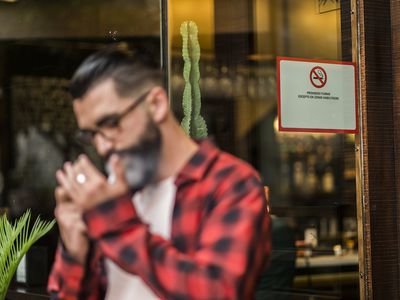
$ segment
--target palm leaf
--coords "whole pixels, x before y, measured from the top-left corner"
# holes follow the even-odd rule
[[[30,225],[31,214],[30,209],[24,213],[25,214],[12,224],[7,219],[5,214],[0,217],[0,300],[4,300],[7,292],[8,287],[21,260],[33,244],[50,230],[55,225],[55,220],[49,221],[42,221],[38,217],[30,230]]]

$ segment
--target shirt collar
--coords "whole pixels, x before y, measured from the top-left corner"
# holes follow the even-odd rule
[[[199,146],[198,150],[191,158],[188,162],[179,173],[177,177],[175,182],[177,186],[178,186],[187,180],[198,180],[202,179],[212,163],[213,163],[219,154],[220,150],[208,139],[203,139],[205,140],[198,141]]]

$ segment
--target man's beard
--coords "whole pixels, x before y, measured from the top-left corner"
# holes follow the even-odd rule
[[[162,140],[161,139],[161,132],[155,123],[149,118],[145,130],[139,138],[137,144],[125,149],[111,151],[106,158],[106,163],[112,154],[118,155],[123,165],[125,172],[125,178],[131,190],[140,190],[147,185],[153,182],[158,169],[160,158]],[[107,163],[106,169],[109,176],[112,176],[112,171]]]

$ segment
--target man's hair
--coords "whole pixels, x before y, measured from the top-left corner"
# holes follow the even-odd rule
[[[135,55],[131,52],[113,47],[108,47],[97,52],[86,58],[76,71],[73,76],[70,83],[70,93],[74,99],[82,98],[88,91],[104,81],[111,78],[114,82],[116,90],[119,96],[123,97],[138,93],[143,89],[155,86],[163,86],[163,77],[160,69],[153,66],[140,57],[140,55]]]

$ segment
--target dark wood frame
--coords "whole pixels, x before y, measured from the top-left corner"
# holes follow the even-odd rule
[[[391,18],[392,40],[392,48],[393,92],[393,106],[394,128],[394,140],[395,162],[394,166],[395,168],[396,190],[395,188],[396,196],[396,207],[395,207],[398,219],[397,220],[397,239],[396,243],[397,251],[397,259],[396,263],[397,267],[397,276],[393,279],[397,280],[395,281],[397,292],[397,297],[400,298],[400,258],[400,222],[399,218],[400,214],[400,141],[400,2],[397,0],[391,0]]]
[[[352,0],[353,28],[353,58],[359,62],[360,96],[360,111],[361,133],[356,144],[358,175],[358,204],[360,263],[360,287],[362,299],[400,299],[400,187],[398,183],[400,179],[400,110],[400,49],[396,48],[400,40],[400,6],[397,0]]]

